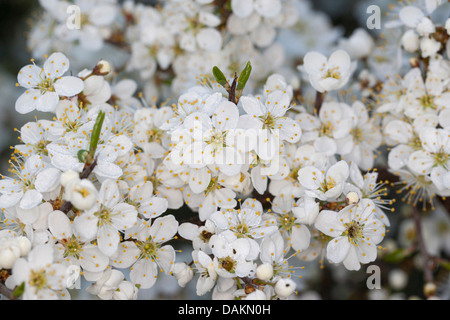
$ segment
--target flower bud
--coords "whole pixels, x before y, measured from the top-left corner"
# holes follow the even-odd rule
[[[79,179],[79,173],[76,172],[72,170],[68,170],[64,172],[63,172],[60,177],[61,181],[61,185],[64,187],[71,181],[75,179]]]
[[[429,57],[437,53],[441,47],[441,44],[434,39],[432,38],[423,38],[420,42],[420,48],[422,52],[422,57],[424,58]]]
[[[18,236],[17,242],[20,249],[20,254],[22,257],[27,256],[29,252],[31,249],[31,244],[30,240],[27,237],[21,236],[19,238]]]
[[[181,287],[185,287],[185,286],[188,282],[192,280],[193,276],[193,272],[191,268],[185,263],[175,263],[172,268],[171,272],[175,277],[177,279],[178,283]]]
[[[259,265],[256,270],[256,277],[261,280],[265,281],[271,279],[273,275],[273,269],[272,265],[268,264],[269,263],[266,263]]]
[[[403,270],[399,269],[393,269],[389,274],[389,283],[393,289],[397,290],[401,290],[405,288],[408,282],[408,277],[406,273]]]
[[[450,19],[449,17],[446,21],[445,25],[445,29],[446,29],[448,35],[450,35]]]
[[[100,60],[96,65],[93,71],[94,74],[104,76],[110,73],[111,71],[111,66],[109,62],[105,60]]]
[[[286,298],[292,294],[295,290],[296,286],[295,282],[290,279],[279,279],[276,284],[274,288],[275,292],[279,297]]]
[[[74,183],[73,183],[67,192],[66,199],[71,202],[74,207],[80,210],[87,210],[91,208],[96,203],[97,199],[98,192],[92,182],[86,179],[83,179]]]
[[[354,192],[355,191],[351,191],[347,193],[346,198],[346,203],[349,205],[355,204],[359,202],[360,199],[358,193]]]
[[[401,41],[402,45],[404,49],[408,52],[414,52],[418,50],[419,48],[419,38],[417,34],[416,34],[414,30],[409,30],[402,36]]]
[[[132,283],[128,281],[122,281],[114,292],[112,296],[113,301],[114,300],[137,300],[138,288]]]
[[[1,240],[0,247],[0,269],[11,269],[16,261],[20,256],[20,249],[15,240],[13,239],[5,238]]]
[[[423,290],[426,297],[434,296],[436,293],[437,288],[436,284],[435,284],[431,282],[427,282],[424,286]]]

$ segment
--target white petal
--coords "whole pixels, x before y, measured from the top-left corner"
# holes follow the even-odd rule
[[[318,169],[314,167],[310,166],[305,166],[307,167],[301,168],[298,172],[298,179],[299,181],[305,188],[313,190],[320,188],[322,183],[324,179],[324,176],[322,172]]]
[[[421,20],[424,16],[424,14],[419,8],[411,6],[407,6],[407,7],[402,8],[399,13],[399,17],[402,22],[408,27],[413,28],[417,26],[417,25]]]
[[[310,244],[311,235],[309,229],[304,225],[297,225],[292,228],[292,230],[290,242],[291,243],[294,250],[304,250],[308,248]]]
[[[37,99],[36,110],[46,112],[54,112],[59,101],[59,97],[57,93],[52,91],[48,91],[43,95],[42,95]]]
[[[245,112],[250,115],[252,116],[256,116],[256,117],[264,115],[265,111],[265,108],[259,100],[253,97],[244,96],[240,98],[240,101]]]
[[[118,231],[113,225],[104,224],[99,226],[97,236],[97,240],[98,246],[101,252],[107,256],[112,256],[116,252],[120,240],[120,236]]]
[[[262,16],[268,18],[277,16],[280,12],[281,10],[281,4],[280,0],[254,0],[254,9]]]
[[[55,210],[48,215],[48,226],[51,232],[58,240],[65,239],[69,239],[72,235],[72,226],[70,221],[66,214],[58,210]]]
[[[64,74],[69,68],[70,63],[68,59],[63,53],[57,52],[50,55],[45,62],[43,67],[44,69],[45,76],[49,78],[54,79],[58,78]]]
[[[199,232],[199,228],[197,225],[190,223],[183,223],[179,225],[178,232],[182,238],[189,240],[193,240],[195,236],[197,236]]]
[[[32,88],[39,84],[42,80],[39,76],[41,72],[41,68],[35,65],[31,64],[25,66],[21,68],[18,74],[17,79],[20,86],[27,88]]]
[[[80,254],[80,265],[84,271],[93,272],[99,272],[105,270],[109,263],[109,258],[103,254],[101,252],[97,246],[93,245],[85,245],[82,250]]]
[[[245,18],[249,16],[253,11],[254,1],[252,0],[232,0],[231,2],[231,6],[233,13],[237,16],[241,18]]]
[[[322,210],[317,217],[314,226],[323,233],[332,237],[339,237],[345,230],[344,223],[348,221],[339,221],[343,218],[342,214],[334,211],[326,210]]]
[[[15,109],[18,113],[23,114],[29,113],[30,112],[36,109],[37,102],[39,97],[41,97],[40,91],[38,90],[33,89],[29,89],[26,91],[21,95],[19,97],[16,101],[15,105]]]
[[[198,44],[200,48],[206,50],[204,51],[212,52],[216,52],[220,50],[222,46],[222,37],[220,33],[220,32],[213,28],[203,28],[197,33],[196,38]]]
[[[42,202],[43,197],[41,193],[36,190],[30,190],[26,191],[22,198],[20,202],[20,208],[25,209],[30,209],[38,205]]]
[[[135,207],[129,204],[125,203],[120,203],[115,205],[112,211],[111,223],[119,230],[125,230],[130,228],[136,223],[137,219],[137,211]]]
[[[178,228],[178,223],[175,219],[173,215],[168,215],[163,217],[157,218],[152,224],[150,228],[149,232],[152,236],[153,241],[158,242],[167,241],[171,239],[176,233]]]
[[[49,192],[53,191],[59,186],[60,182],[61,171],[59,169],[53,168],[47,168],[49,169],[45,169],[39,173],[36,177],[35,183],[34,184],[36,189],[40,192]]]
[[[227,101],[223,101],[216,109],[213,116],[213,123],[214,127],[222,131],[226,131],[228,129],[235,129],[239,120],[239,112],[237,107],[234,103]]]
[[[155,284],[158,272],[156,263],[146,259],[142,259],[134,264],[133,268],[130,272],[130,280],[135,284],[139,284],[141,289],[146,289],[151,288]]]
[[[71,97],[76,95],[81,92],[84,88],[84,83],[80,78],[72,76],[66,76],[61,78],[55,82],[54,86],[56,93],[60,96],[64,96]]]
[[[338,237],[331,240],[330,241],[327,246],[327,257],[331,262],[335,263],[339,263],[343,261],[347,256],[350,250],[351,245],[346,236],[341,236],[343,237]]]
[[[81,240],[87,242],[85,241],[90,241],[95,239],[97,234],[98,229],[97,225],[98,221],[98,218],[92,214],[89,214],[85,213],[75,217],[73,224],[77,235],[80,236]]]

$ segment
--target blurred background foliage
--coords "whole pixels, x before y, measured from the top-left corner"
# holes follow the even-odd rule
[[[34,115],[17,115],[14,109],[14,104],[21,91],[20,89],[15,87],[17,73],[21,67],[27,64],[32,57],[27,49],[27,34],[31,28],[33,21],[37,19],[41,11],[38,0],[0,0],[0,111],[2,115],[0,119],[0,155],[1,159],[7,159],[10,154],[9,146],[14,145],[17,140],[17,136],[13,128],[19,127],[28,121],[33,119]],[[353,30],[361,25],[361,18],[364,18],[364,12],[368,2],[364,0],[314,0],[312,2],[315,9],[327,13],[335,26],[341,26],[345,36],[350,35]],[[155,2],[151,0],[138,0],[135,2],[140,2],[148,4]],[[388,1],[377,1],[377,4],[382,4]],[[0,169],[5,167],[1,164]],[[6,161],[1,161],[2,164]]]

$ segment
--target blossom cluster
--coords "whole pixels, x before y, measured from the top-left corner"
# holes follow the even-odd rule
[[[450,115],[446,106],[449,91],[448,55],[443,44],[433,53],[426,42],[435,40],[443,30],[415,7],[400,8],[399,21],[389,26],[410,28],[403,34],[401,53],[416,54],[403,78],[380,80],[375,41],[367,31],[358,28],[350,37],[326,41],[301,53],[301,60],[291,60],[278,38],[288,37],[306,12],[315,13],[305,0],[167,1],[156,6],[110,0],[84,1],[40,0],[45,13],[34,30],[29,44],[34,53],[54,52],[19,69],[16,86],[22,91],[14,106],[19,115],[40,112],[44,114],[18,128],[19,142],[12,149],[9,174],[0,179],[0,253],[1,285],[11,291],[11,296],[26,299],[71,299],[71,290],[87,282],[86,292],[101,299],[137,299],[141,291],[154,289],[163,276],[173,277],[181,288],[193,284],[197,296],[208,295],[214,299],[293,299],[309,263],[316,263],[322,268],[337,265],[350,274],[375,261],[385,249],[382,245],[390,226],[395,200],[388,198],[388,187],[397,185],[383,178],[378,167],[398,177],[412,205],[450,195]],[[67,30],[65,10],[73,3],[81,9],[82,29]],[[122,66],[98,56],[111,46],[129,55]],[[77,50],[88,51],[97,57],[89,67],[77,69]],[[322,19],[323,33],[332,34]],[[384,165],[381,153],[388,146]],[[421,44],[412,48],[413,39]]]
[[[168,98],[166,92],[180,94],[198,81],[209,74],[212,67],[216,65],[225,70],[234,71],[235,67],[250,60],[256,68],[251,81],[261,81],[282,65],[284,54],[283,47],[275,41],[278,31],[294,26],[299,17],[296,1],[288,0],[259,0],[219,1],[207,0],[163,1],[154,6],[133,1],[101,0],[91,1],[39,0],[45,14],[35,22],[28,45],[34,57],[41,57],[45,54],[54,51],[71,52],[78,51],[109,56],[117,61],[117,67],[136,74],[136,79],[142,80],[145,85],[144,92],[148,98]],[[78,27],[70,14],[72,6],[76,6],[81,14]],[[311,8],[301,14],[315,13]],[[108,54],[109,50],[116,54]]]

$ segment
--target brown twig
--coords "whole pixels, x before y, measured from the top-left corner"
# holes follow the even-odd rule
[[[228,93],[229,93],[228,100],[234,103],[236,103],[236,93],[237,79],[237,75],[236,72],[232,83],[232,84]]]
[[[431,268],[430,259],[423,237],[421,221],[420,213],[415,206],[414,208],[413,206],[413,216],[415,224],[417,241],[418,243],[420,252],[423,260],[424,274],[425,281],[428,283],[432,283],[433,281],[433,276]]]
[[[18,298],[14,296],[13,291],[13,290],[8,289],[4,284],[0,282],[0,294],[6,297],[7,299],[12,300],[17,300]]]
[[[318,92],[317,90],[316,97],[314,108],[317,115],[318,114],[319,114],[320,109],[323,103],[327,92]]]

